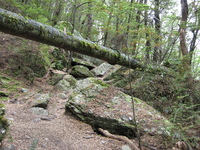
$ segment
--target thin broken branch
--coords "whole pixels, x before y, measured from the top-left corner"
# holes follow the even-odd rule
[[[110,133],[106,130],[104,130],[101,128],[97,129],[105,136],[110,138],[122,141],[126,143],[130,146],[132,150],[139,150],[139,148],[129,139],[125,136],[115,135],[114,135]]]

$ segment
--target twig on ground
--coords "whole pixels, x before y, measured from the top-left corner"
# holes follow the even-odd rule
[[[139,148],[129,139],[125,136],[115,135],[114,135],[110,133],[106,130],[104,130],[100,128],[98,129],[104,136],[115,139],[122,141],[123,141],[128,144],[131,148],[133,150],[139,150]]]

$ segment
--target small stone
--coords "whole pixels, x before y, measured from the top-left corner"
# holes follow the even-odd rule
[[[25,135],[26,140],[27,139],[30,139],[31,137],[27,135]]]
[[[5,148],[3,149],[8,150],[16,150],[14,145],[10,145]]]
[[[156,128],[151,128],[151,132],[155,132],[156,130]]]
[[[163,131],[160,130],[156,133],[160,134],[163,134]]]
[[[127,145],[123,145],[121,148],[121,150],[131,150],[131,148]]]
[[[11,99],[10,102],[10,103],[14,103],[13,104],[17,102],[18,99],[16,97],[15,99]]]
[[[34,118],[34,122],[38,123],[39,122],[42,120],[40,118],[36,118],[35,120]]]
[[[25,93],[28,92],[28,89],[24,88],[22,88],[21,91]]]
[[[106,143],[106,141],[102,141],[99,143],[104,144]]]
[[[5,134],[6,132],[6,130],[4,129],[2,129],[0,130],[1,134]]]
[[[64,93],[62,93],[58,96],[62,99],[66,99],[67,97],[68,96]]]
[[[15,120],[12,118],[8,118],[8,120],[13,121]]]
[[[31,112],[37,115],[47,116],[48,115],[48,111],[42,108],[37,107],[33,107],[31,110],[33,111]]]
[[[71,75],[72,75],[76,78],[83,78],[90,77],[94,77],[94,74],[86,67],[81,65],[77,65],[72,67]]]

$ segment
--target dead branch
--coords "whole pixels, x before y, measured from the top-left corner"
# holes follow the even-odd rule
[[[131,148],[133,150],[139,150],[139,148],[129,139],[125,136],[115,135],[114,135],[110,133],[106,130],[104,130],[100,128],[98,129],[104,136],[115,139],[122,141],[123,141],[128,144]]]

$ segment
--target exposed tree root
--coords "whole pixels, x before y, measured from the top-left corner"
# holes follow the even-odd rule
[[[122,141],[123,141],[128,144],[131,148],[133,150],[139,150],[139,148],[129,139],[125,136],[115,135],[114,135],[110,133],[106,130],[104,130],[100,128],[98,129],[104,136],[115,139]]]

